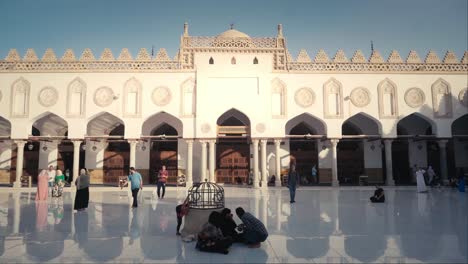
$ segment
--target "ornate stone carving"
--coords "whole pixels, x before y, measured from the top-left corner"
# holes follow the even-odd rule
[[[468,51],[465,51],[463,56],[460,62],[460,63],[464,64],[468,64]]]
[[[92,49],[86,48],[83,52],[79,60],[82,61],[94,61],[96,60],[91,50]]]
[[[40,92],[39,91],[38,100],[41,105],[45,107],[49,107],[54,105],[57,103],[58,99],[58,92],[55,88],[51,87],[44,87]]]
[[[120,61],[131,61],[132,59],[132,57],[128,49],[127,48],[123,48],[117,60]]]
[[[100,60],[103,61],[113,61],[115,60],[111,50],[109,48],[105,48],[101,55]]]
[[[5,57],[5,61],[10,62],[16,62],[21,61],[21,58],[19,54],[16,49],[10,49],[10,50],[6,58]]]
[[[366,88],[362,87],[358,87],[353,90],[350,95],[350,99],[353,104],[358,107],[363,107],[367,106],[370,102],[371,98],[370,92]]]
[[[150,61],[151,59],[151,57],[147,50],[145,48],[141,48],[139,51],[139,52],[136,59],[142,61]]]
[[[466,107],[468,107],[468,88],[466,88],[461,90],[458,96],[458,98],[461,104],[465,106]],[[0,97],[1,99],[1,94]]]
[[[204,123],[203,125],[202,123],[201,129],[202,133],[206,134],[210,132],[211,130],[211,128],[209,124],[208,123]]]
[[[376,50],[374,50],[371,55],[370,59],[369,60],[370,63],[383,63],[385,62],[383,58],[380,53]]]
[[[167,52],[164,48],[160,48],[155,58],[155,61],[160,61],[162,62],[171,61],[170,57],[168,56]]]
[[[340,50],[338,50],[334,57],[333,62],[338,63],[345,63],[349,62],[349,61],[344,52],[341,48]]]
[[[357,50],[354,54],[351,60],[354,63],[367,63],[367,60],[361,50]]]
[[[421,60],[419,56],[416,51],[412,50],[411,50],[406,60],[406,63],[421,63]]]
[[[426,57],[425,62],[426,64],[433,63],[441,63],[440,59],[439,58],[435,52],[436,51],[430,50]]]
[[[390,63],[403,63],[403,61],[400,55],[397,50],[392,50],[392,51],[388,58],[387,62]]]
[[[294,62],[294,59],[288,49],[286,52],[286,57],[288,62]]]
[[[305,49],[301,49],[297,57],[296,62],[309,63],[311,62],[311,60]]]
[[[152,95],[152,99],[155,105],[160,106],[164,106],[168,104],[171,101],[172,97],[170,90],[166,87],[158,87],[154,89]]]
[[[413,108],[416,108],[421,106],[425,101],[425,96],[424,92],[420,89],[415,87],[416,88],[411,88],[406,91],[404,98],[407,105]]]
[[[327,54],[326,53],[323,49],[320,49],[317,54],[314,60],[314,62],[319,63],[328,63],[330,60]]]
[[[258,133],[264,133],[266,129],[266,127],[264,123],[259,123],[256,125],[256,129]]]
[[[315,94],[311,88],[304,87],[297,90],[294,97],[296,104],[300,106],[305,108],[310,106],[314,104],[315,100]]]
[[[447,51],[444,57],[443,62],[444,63],[449,63],[454,64],[458,63],[458,60],[454,52],[452,51]]]
[[[108,87],[99,87],[95,92],[94,96],[94,100],[95,104],[101,107],[105,107],[110,105],[113,101],[114,97],[114,93],[112,89]]]
[[[54,49],[48,48],[45,52],[41,60],[41,61],[46,62],[56,62],[57,60],[57,58],[53,50]]]
[[[61,59],[61,61],[68,62],[72,61],[76,61],[76,58],[72,49],[67,49]]]

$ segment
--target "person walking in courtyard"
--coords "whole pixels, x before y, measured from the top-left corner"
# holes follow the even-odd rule
[[[38,176],[38,180],[36,196],[36,201],[46,201],[48,196],[48,174],[46,170],[42,170]]]
[[[296,171],[296,166],[293,162],[290,167],[290,168],[288,176],[288,186],[290,193],[290,203],[295,203],[295,195],[297,184],[298,179],[298,175]]]
[[[48,183],[49,191],[52,195],[52,190],[54,186],[55,179],[56,173],[56,171],[52,165],[50,165],[47,172],[48,174]]]
[[[428,166],[427,171],[428,181],[427,183],[431,186],[433,186],[436,174],[435,173],[432,167],[433,166]]]
[[[241,219],[242,223],[238,228],[242,233],[242,238],[245,243],[248,244],[249,248],[260,248],[260,243],[265,241],[268,237],[268,233],[266,228],[262,222],[251,214],[244,211],[243,207],[237,207],[236,212],[237,216]]]
[[[89,176],[86,169],[84,168],[80,170],[80,173],[75,182],[76,188],[77,188],[74,205],[74,210],[81,211],[85,210],[88,206],[89,198]]]
[[[427,189],[424,178],[424,174],[426,171],[421,168],[416,171],[417,190],[420,193],[427,192]]]
[[[158,177],[157,188],[157,192],[158,198],[164,198],[165,194],[165,189],[168,176],[168,172],[165,165],[163,165],[161,170],[159,170]],[[160,191],[162,187],[162,196],[160,192]]]
[[[136,171],[134,167],[131,167],[130,170],[130,175],[128,176],[128,180],[129,180],[131,185],[131,189],[133,200],[132,208],[137,208],[138,206],[137,200],[138,198],[138,191],[141,190],[142,190],[143,185],[142,181],[142,177],[141,174]]]

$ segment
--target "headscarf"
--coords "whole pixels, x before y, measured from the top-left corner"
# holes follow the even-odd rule
[[[56,173],[57,176],[63,175],[62,171],[61,170],[57,170]]]

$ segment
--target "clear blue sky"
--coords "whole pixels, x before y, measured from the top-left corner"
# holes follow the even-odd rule
[[[295,0],[286,1],[270,0],[259,1],[251,0],[212,0],[208,1],[196,0],[166,0],[162,1],[136,0],[131,1],[115,0],[82,0],[78,1],[54,0],[0,0],[0,58],[4,59],[10,48],[16,48],[23,57],[27,48],[34,48],[40,58],[47,47],[53,48],[59,58],[66,48],[72,48],[78,58],[84,48],[91,48],[97,58],[105,47],[110,48],[116,58],[122,48],[128,48],[135,57],[139,48],[144,47],[150,50],[153,44],[156,50],[165,47],[172,58],[178,49],[184,21],[189,22],[189,34],[199,36],[214,36],[228,29],[230,23],[235,23],[235,28],[251,36],[276,36],[276,25],[282,23],[289,50],[295,58],[301,48],[305,48],[312,59],[322,47],[332,58],[338,49],[343,49],[350,59],[356,49],[361,49],[368,58],[370,51],[370,41],[374,40],[374,46],[386,59],[391,50],[396,49],[405,60],[409,50],[415,49],[423,59],[430,48],[435,50],[442,60],[447,49],[453,50],[459,59],[468,48],[468,24],[467,20],[468,8],[468,0],[342,0],[303,1]]]

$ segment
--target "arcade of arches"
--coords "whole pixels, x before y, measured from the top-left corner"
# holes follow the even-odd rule
[[[79,168],[85,167],[89,169],[92,183],[116,185],[120,177],[127,175],[130,166],[134,166],[143,176],[145,182],[154,184],[157,179],[157,172],[163,164],[169,171],[169,184],[176,184],[179,176],[185,175],[187,185],[204,180],[228,184],[251,184],[255,187],[272,185],[279,186],[283,183],[290,163],[295,163],[300,176],[300,185],[360,185],[364,181],[369,184],[408,185],[416,184],[412,167],[432,167],[444,181],[457,174],[457,169],[468,169],[466,161],[461,160],[454,154],[468,150],[468,115],[461,116],[451,124],[452,138],[436,138],[436,124],[422,114],[414,113],[399,120],[396,124],[397,138],[382,138],[382,129],[379,121],[364,113],[357,114],[342,122],[342,138],[327,138],[327,126],[322,120],[306,113],[294,117],[285,123],[284,138],[255,138],[251,136],[251,121],[246,115],[232,108],[217,118],[217,137],[200,139],[183,138],[183,124],[178,118],[163,112],[153,115],[143,122],[140,139],[125,139],[125,123],[114,115],[104,112],[89,120],[85,137],[81,139],[69,138],[67,120],[48,112],[36,118],[31,128],[31,133],[28,139],[10,139],[11,125],[7,119],[0,117],[0,161],[10,163],[9,170],[0,170],[0,183],[21,186],[21,176],[31,176],[32,183],[36,183],[39,170],[51,165],[58,166],[68,177],[70,183],[75,179]],[[23,167],[22,171],[17,169],[19,163]]]

